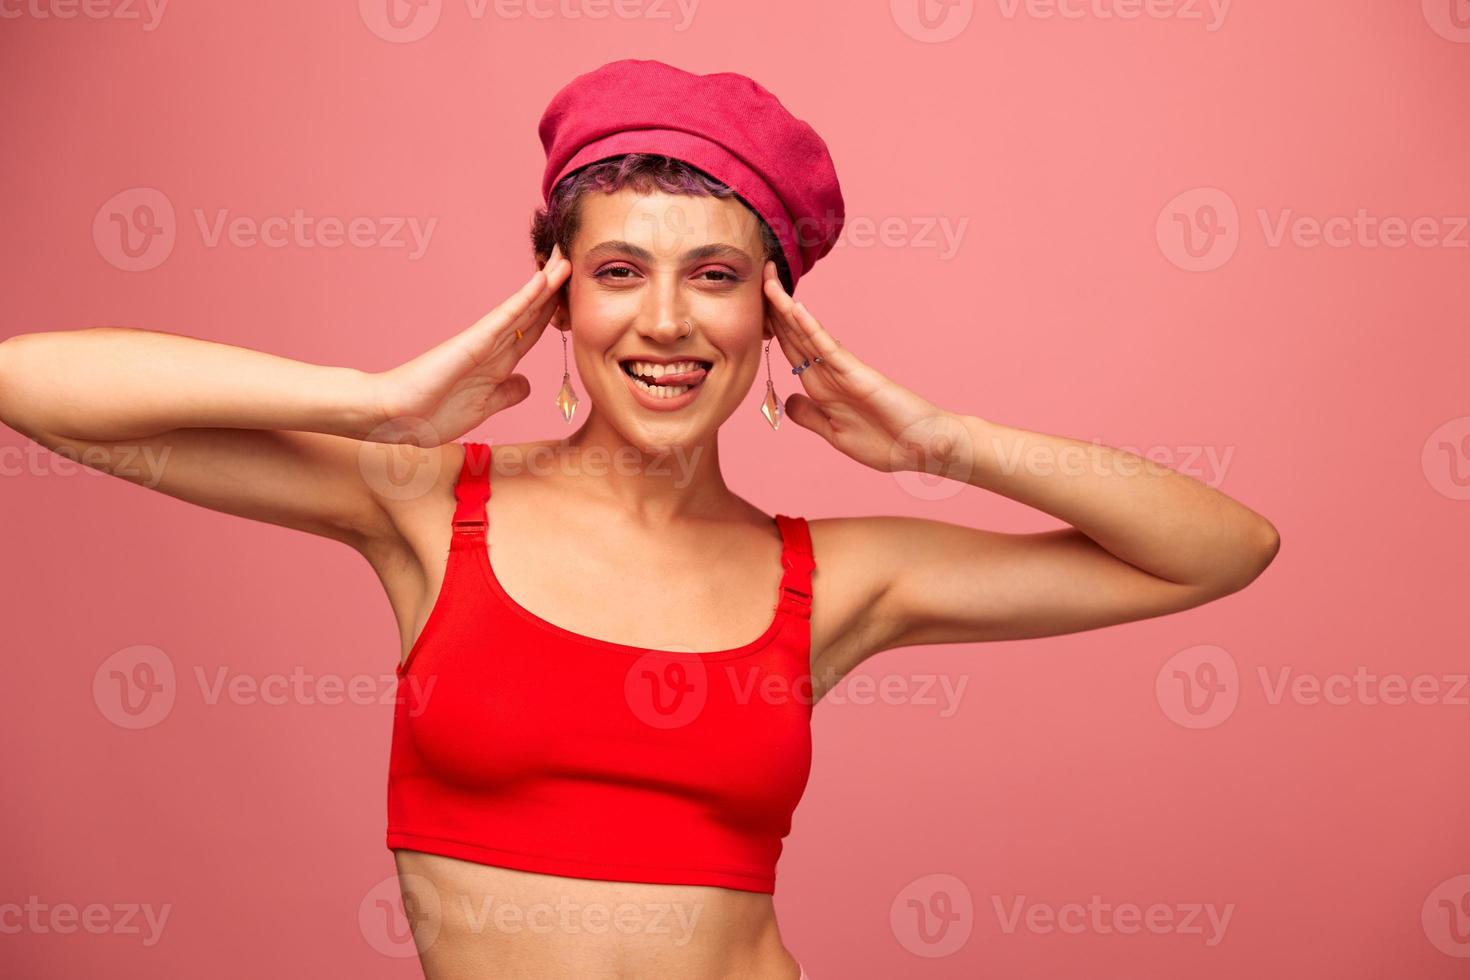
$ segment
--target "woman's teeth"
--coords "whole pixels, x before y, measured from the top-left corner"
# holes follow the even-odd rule
[[[638,362],[626,362],[625,367],[630,373],[639,376],[656,379],[668,374],[681,374],[696,370],[701,366],[701,362],[695,361],[678,362],[667,364],[657,364],[649,362]]]
[[[679,385],[673,386],[651,385],[640,378],[633,379],[638,387],[656,397],[673,397],[681,394],[688,390],[693,385]]]
[[[656,398],[671,398],[682,394],[697,384],[660,384],[657,379],[671,375],[682,375],[701,370],[705,366],[703,362],[693,360],[666,364],[634,361],[623,363],[623,368],[638,387]]]

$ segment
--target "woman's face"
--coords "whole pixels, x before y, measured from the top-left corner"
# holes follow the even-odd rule
[[[695,445],[711,437],[747,395],[760,362],[764,337],[763,252],[758,218],[737,199],[641,192],[626,188],[613,194],[591,193],[581,201],[581,223],[571,250],[572,271],[565,288],[573,348],[579,376],[596,411],[631,443],[645,449]],[[630,376],[630,371],[644,376],[646,388]]]

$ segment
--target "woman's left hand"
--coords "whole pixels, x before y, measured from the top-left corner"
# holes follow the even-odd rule
[[[807,359],[812,363],[798,375],[805,393],[794,393],[786,399],[785,414],[798,424],[817,433],[846,455],[881,472],[909,470],[941,474],[951,462],[958,446],[970,438],[960,419],[893,381],[858,359],[850,350],[836,341],[809,311],[786,292],[770,260],[763,271],[767,321],[793,368]]]

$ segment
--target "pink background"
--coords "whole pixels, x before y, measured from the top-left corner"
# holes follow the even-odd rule
[[[547,99],[573,75],[620,57],[654,57],[697,72],[737,70],[759,79],[828,140],[847,196],[850,233],[801,285],[807,304],[861,358],[943,406],[1007,423],[1152,453],[1268,515],[1285,542],[1273,567],[1247,591],[1187,613],[1080,635],[1017,643],[890,650],[872,659],[816,709],[814,773],[782,859],[776,900],[784,939],[815,977],[1462,977],[1470,966],[1470,794],[1465,777],[1464,599],[1470,539],[1470,404],[1465,387],[1470,137],[1470,4],[1337,0],[1230,4],[1221,22],[1204,2],[1153,2],[1142,17],[1107,17],[1127,0],[1071,0],[1068,17],[1004,0],[939,8],[925,29],[912,4],[706,0],[692,14],[649,0],[622,19],[575,0],[540,18],[445,0],[394,34],[382,3],[170,4],[155,27],[121,17],[63,19],[38,0],[0,29],[4,179],[2,335],[115,323],[187,333],[312,361],[382,370],[460,330],[523,281],[543,155],[534,128]],[[414,960],[386,954],[369,898],[394,870],[382,839],[390,708],[384,703],[208,701],[196,674],[390,678],[399,646],[387,601],[366,562],[335,543],[226,517],[69,466],[8,430],[0,434],[6,683],[0,687],[1,903],[170,905],[161,942],[116,930],[40,933],[0,914],[0,974],[28,977],[416,977]],[[924,486],[860,468],[794,424],[773,434],[757,413],[759,385],[723,435],[730,484],[765,509],[810,516],[899,512],[1017,532],[1056,526],[1050,517],[963,485]],[[195,217],[291,215],[436,219],[427,251],[208,243]],[[1058,910],[1097,901],[1232,910],[1222,939],[1178,928],[1161,933],[1007,927],[1013,904]],[[136,731],[113,724],[92,686],[104,660],[137,644],[161,649],[177,675],[167,717]],[[555,435],[561,351],[548,339],[524,361],[532,397],[475,434],[506,441]],[[172,252],[134,272],[108,225],[142,187],[174,208]],[[1309,226],[1275,239],[1280,217],[1326,219],[1427,219],[1416,240],[1392,248],[1365,231],[1314,245]],[[1336,704],[1273,690],[1281,671],[1315,680],[1371,674]],[[1438,688],[1415,703],[1380,703],[1392,676]],[[1185,697],[1215,667],[1219,701]],[[964,686],[957,712],[946,712],[936,679]],[[874,681],[900,693],[864,704]]]

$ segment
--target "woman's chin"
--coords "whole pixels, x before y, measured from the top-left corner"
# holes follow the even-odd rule
[[[718,431],[718,420],[710,419],[705,413],[691,414],[673,413],[661,416],[636,411],[619,413],[615,426],[628,444],[646,453],[690,452],[696,447],[707,443]]]

